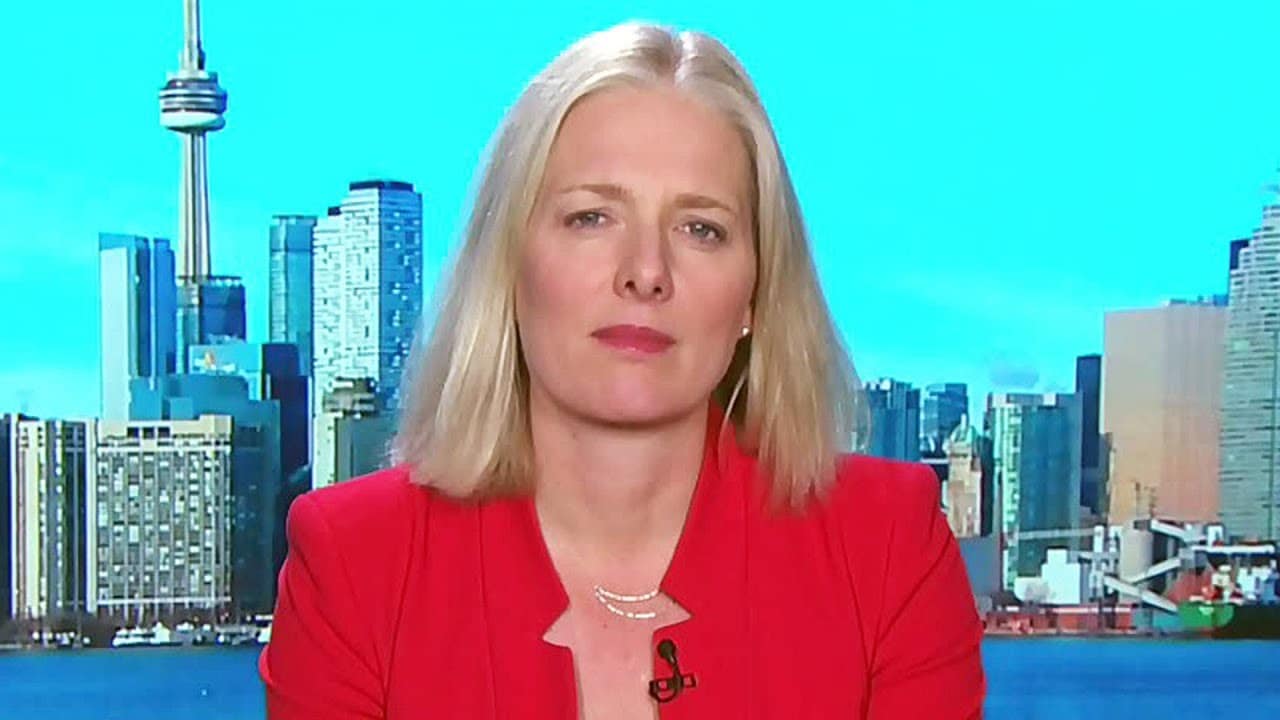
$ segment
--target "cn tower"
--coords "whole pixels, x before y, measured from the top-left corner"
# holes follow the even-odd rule
[[[210,265],[210,233],[206,135],[223,127],[228,94],[218,85],[217,74],[207,71],[201,43],[199,0],[184,0],[185,40],[178,71],[168,75],[166,83],[159,93],[162,126],[181,135],[183,151],[180,214],[179,311],[179,348],[178,367],[187,366],[186,347],[209,340],[210,328],[205,327],[209,308],[202,308],[214,299],[208,288],[225,283],[226,278],[214,278]]]

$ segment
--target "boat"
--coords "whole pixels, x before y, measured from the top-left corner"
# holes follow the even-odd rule
[[[116,632],[110,645],[114,648],[126,648],[131,647],[144,646],[149,644],[149,640],[146,629],[141,628],[119,628]]]
[[[111,644],[113,648],[150,647],[168,647],[179,646],[183,644],[182,640],[174,637],[173,632],[160,621],[149,628],[121,628],[117,630]]]
[[[1224,564],[1218,567],[1203,595],[1192,597],[1178,604],[1178,615],[1186,632],[1222,639],[1280,639],[1280,575],[1273,564],[1266,567],[1239,568]]]
[[[251,624],[236,623],[238,624],[220,625],[216,627],[216,644],[223,646],[236,646],[256,644],[259,632],[259,628]]]
[[[1251,603],[1235,603],[1227,601],[1192,600],[1178,604],[1178,614],[1186,631],[1219,639],[1280,639],[1280,604],[1255,602]]]

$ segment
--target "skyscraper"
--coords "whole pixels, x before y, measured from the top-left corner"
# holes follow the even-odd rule
[[[245,340],[247,324],[245,301],[245,289],[239,276],[206,276],[199,292],[199,334],[188,336],[190,340],[186,347],[196,344],[209,344]]]
[[[1157,308],[1107,313],[1104,322],[1103,392],[1100,425],[1111,441],[1109,484],[1109,520],[1118,525],[1151,515],[1178,521],[1216,522],[1218,518],[1218,448],[1225,309],[1208,301],[1176,302]]]
[[[15,506],[14,499],[16,484],[17,424],[24,417],[8,413],[0,415],[0,628],[14,615],[14,580],[15,576],[13,523]]]
[[[304,482],[310,457],[311,422],[307,379],[301,372],[298,347],[291,343],[250,343],[235,341],[220,344],[195,346],[191,351],[190,367],[192,375],[217,375],[243,378],[247,387],[247,400],[253,403],[271,401],[275,406],[278,425],[259,428],[259,432],[271,432],[273,442],[278,443],[280,477],[263,476],[255,502],[269,503],[262,509],[264,519],[269,513],[274,525],[272,536],[272,573],[278,573],[284,559],[287,546],[286,523],[288,509],[295,497],[311,487],[309,482]],[[254,487],[237,476],[236,488]],[[276,472],[263,467],[257,472]],[[249,507],[241,503],[241,508],[247,511]],[[243,541],[236,547],[245,547]]]
[[[226,92],[218,85],[217,74],[206,70],[201,40],[199,0],[184,0],[184,43],[179,70],[169,76],[159,95],[162,126],[181,134],[183,148],[180,217],[181,264],[179,270],[178,312],[179,363],[185,363],[188,346],[216,342],[221,337],[244,338],[244,291],[237,278],[213,276],[210,260],[210,233],[206,135],[223,127],[227,100]]]
[[[232,422],[229,416],[205,415],[193,420],[131,421],[102,421],[98,426],[95,479],[88,506],[89,550],[87,582],[90,611],[128,624],[141,626],[160,619],[172,623],[199,613],[208,619],[231,603],[232,562]]]
[[[1091,513],[1100,514],[1105,508],[1105,474],[1102,470],[1100,424],[1102,365],[1102,355],[1092,354],[1077,357],[1075,391],[1081,402],[1082,414],[1081,424],[1082,438],[1081,465],[1081,505]]]
[[[1229,294],[1223,374],[1220,449],[1221,495],[1221,519],[1231,537],[1280,540],[1280,445],[1280,265],[1280,202],[1265,207],[1262,224],[1247,241],[1232,244],[1229,277]]]
[[[317,218],[310,216],[278,215],[273,218],[269,233],[269,340],[274,343],[294,343],[299,349],[302,375],[309,377],[312,373],[312,319],[313,303],[312,280],[312,240]]]
[[[867,384],[865,389],[871,417],[871,430],[868,454],[885,458],[912,461],[920,460],[920,393],[909,384],[886,378]]]
[[[128,417],[130,379],[137,377],[156,377],[174,372],[176,368],[176,294],[174,256],[167,240],[104,233],[99,235],[99,258],[101,345],[101,413],[103,418],[124,419]]]
[[[247,334],[247,316],[245,304],[245,289],[240,277],[234,276],[210,276],[203,277],[198,285],[188,287],[185,292],[187,300],[194,300],[179,308],[179,336],[178,353],[179,373],[190,372],[188,364],[191,348],[196,346],[246,340]]]
[[[962,538],[991,535],[992,530],[993,502],[991,440],[969,423],[967,415],[962,415],[961,420],[943,443],[943,450],[948,458],[949,466],[946,490],[946,512],[951,529],[957,538]]]
[[[21,620],[37,621],[41,629],[49,629],[55,620],[85,612],[86,499],[91,480],[95,421],[47,420],[24,419],[17,421],[12,474],[12,550],[14,577],[14,615]]]
[[[314,359],[313,406],[319,411],[319,398],[332,389],[338,377],[371,378],[375,381],[380,412],[394,413],[399,407],[399,385],[422,308],[422,198],[409,183],[381,180],[351,183],[343,203],[318,220],[314,231],[314,332]]]
[[[1048,548],[1056,542],[1051,539],[1022,539],[1020,534],[1033,531],[1076,529],[1079,525],[1081,409],[1079,399],[1071,394],[1028,394],[994,393],[988,399],[986,424],[992,439],[994,483],[1000,496],[1000,529],[1005,539],[1002,576],[1005,587],[1012,590],[1018,577],[1038,576]]]
[[[193,346],[189,360],[190,374],[197,375],[205,374],[238,376],[246,381],[249,401],[275,400],[278,404],[280,415],[280,459],[282,472],[286,477],[308,463],[309,408],[307,394],[307,380],[301,373],[298,347],[291,343],[248,343],[241,340],[218,344]]]
[[[136,420],[196,420],[202,415],[225,415],[232,419],[231,477],[232,579],[233,609],[239,614],[270,612],[274,602],[279,553],[276,548],[277,526],[284,519],[278,504],[284,482],[281,466],[280,403],[274,400],[252,400],[245,377],[237,373],[171,375],[150,386],[136,380],[132,393]]]
[[[926,386],[923,399],[921,418],[921,454],[937,456],[943,454],[943,444],[969,411],[968,406],[967,386],[962,383],[937,383]]]
[[[312,464],[312,484],[317,488],[345,481],[376,470],[386,466],[389,446],[394,427],[393,417],[378,412],[374,384],[367,378],[355,379],[337,378],[334,389],[324,397],[321,411],[315,418],[315,447]]]

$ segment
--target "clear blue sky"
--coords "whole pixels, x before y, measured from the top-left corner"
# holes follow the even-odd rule
[[[525,81],[575,37],[624,19],[639,18],[711,31],[738,53],[760,86],[796,181],[831,304],[864,378],[889,375],[913,382],[968,381],[976,409],[984,392],[995,389],[1070,389],[1075,355],[1101,351],[1103,312],[1225,290],[1228,242],[1255,227],[1280,163],[1280,68],[1275,52],[1280,3],[1103,2],[778,2],[758,10],[740,2],[569,2],[492,4],[373,0],[366,2],[206,0],[204,11],[205,50],[231,97],[226,128],[209,141],[214,270],[246,277],[252,339],[266,339],[267,222],[274,213],[319,213],[339,200],[350,180],[379,176],[411,181],[423,192],[429,282],[454,242],[477,162],[489,136]],[[97,232],[176,236],[179,140],[159,127],[156,91],[177,63],[182,27],[180,0],[111,3],[67,0],[8,7],[0,32],[0,309],[0,411],[24,409],[45,416],[94,414],[98,407]]]

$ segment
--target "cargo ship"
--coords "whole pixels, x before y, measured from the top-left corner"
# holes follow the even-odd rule
[[[1178,604],[1178,615],[1186,632],[1221,639],[1280,639],[1280,604],[1267,604],[1259,602],[1238,604],[1225,601],[1192,600]]]
[[[1222,639],[1280,639],[1280,577],[1273,554],[1267,563],[1241,566],[1237,559],[1214,552],[1217,548],[1209,547],[1207,554],[1221,564],[1216,565],[1201,593],[1178,603],[1177,613],[1185,632]]]

